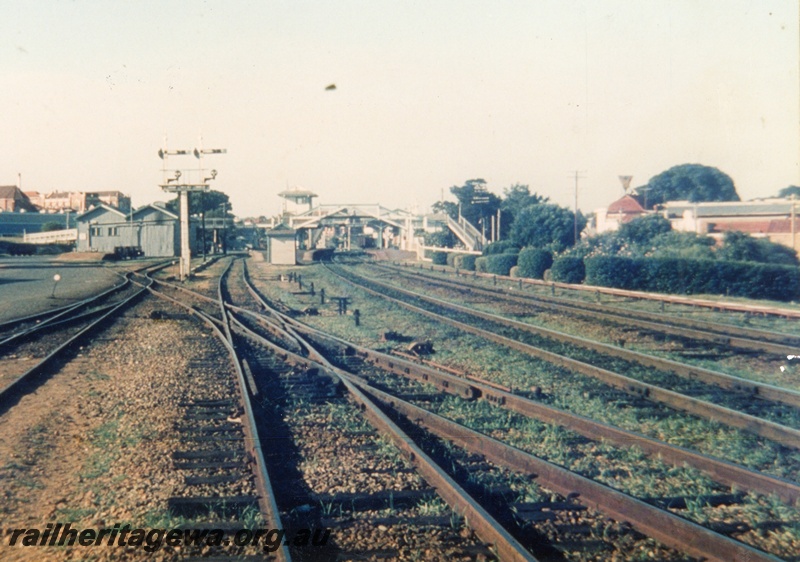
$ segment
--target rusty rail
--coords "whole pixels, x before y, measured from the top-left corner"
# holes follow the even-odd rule
[[[342,278],[379,297],[388,300],[415,312],[510,348],[599,380],[628,394],[660,403],[675,409],[741,429],[795,449],[800,449],[800,430],[785,426],[678,393],[573,359],[550,352],[438,314],[381,293],[353,281],[338,273],[333,272]]]
[[[503,299],[509,302],[595,319],[600,319],[626,326],[634,326],[651,331],[707,341],[715,344],[743,349],[780,354],[796,354],[800,345],[800,338],[790,334],[699,320],[622,308],[606,304],[599,304],[572,299],[507,291],[501,287],[489,288],[454,280],[431,276],[423,270],[415,270],[383,264],[369,264],[374,267],[402,275],[409,278],[421,279],[432,284]],[[524,280],[516,279],[524,284]]]

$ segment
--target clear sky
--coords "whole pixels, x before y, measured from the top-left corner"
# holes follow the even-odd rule
[[[797,0],[505,0],[173,1],[0,1],[0,185],[16,184],[21,173],[23,190],[119,190],[131,195],[135,206],[168,198],[157,185],[163,181],[158,148],[194,148],[202,141],[205,148],[226,148],[229,153],[205,160],[220,172],[213,186],[229,194],[237,216],[274,215],[281,209],[280,191],[297,186],[317,192],[321,203],[372,203],[425,210],[452,186],[483,177],[495,194],[518,182],[562,205],[572,205],[575,170],[580,170],[579,207],[588,212],[621,196],[619,175],[633,175],[634,186],[678,163],[698,163],[717,167],[731,176],[742,199],[769,196],[792,184],[800,185],[800,22]],[[197,165],[194,158],[171,158],[169,164],[187,169]]]

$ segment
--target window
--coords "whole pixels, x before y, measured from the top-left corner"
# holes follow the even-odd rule
[[[107,232],[109,237],[110,236],[118,236],[118,227],[108,227]]]
[[[90,231],[91,236],[95,237],[99,237],[102,236],[102,229],[99,227],[91,227],[91,233]]]

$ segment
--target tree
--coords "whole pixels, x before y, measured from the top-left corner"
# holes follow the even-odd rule
[[[528,206],[521,210],[511,226],[510,238],[513,243],[520,247],[529,246],[558,251],[573,245],[574,241],[573,231],[575,216],[571,210],[547,202]],[[586,219],[579,213],[577,219],[579,233],[586,225]]]
[[[671,168],[651,178],[646,186],[640,189],[644,190],[648,208],[668,201],[685,200],[692,202],[717,201],[740,201],[733,182],[729,176],[716,168],[697,164],[682,164]]]
[[[725,260],[738,261],[745,261],[783,265],[799,265],[798,257],[795,251],[788,247],[775,243],[763,238],[754,238],[748,234],[741,232],[733,231],[725,233],[723,245],[717,251],[718,257]]]
[[[782,189],[779,191],[778,196],[780,198],[790,198],[793,194],[796,198],[800,198],[800,187],[792,185]]]
[[[692,232],[671,231],[654,237],[644,255],[656,258],[676,258],[713,260],[715,256],[713,249],[715,245],[715,240],[709,236],[702,235]]]
[[[225,193],[213,190],[206,192],[191,192],[188,194],[189,200],[189,215],[196,215],[201,214],[204,212],[211,216],[222,216],[223,211],[221,208],[223,204],[227,204],[227,212],[231,209],[229,201],[229,196]],[[166,203],[166,208],[175,214],[179,214],[179,198],[177,195],[176,198]]]
[[[423,234],[424,244],[427,246],[451,248],[455,246],[456,241],[454,236],[449,229],[444,229],[444,230]]]
[[[501,217],[501,228],[500,237],[504,238],[508,236],[511,229],[511,225],[518,214],[525,208],[531,205],[548,202],[548,198],[535,193],[531,194],[529,186],[520,184],[515,184],[503,190],[504,196],[500,205]]]
[[[60,222],[52,221],[54,222],[47,222],[41,225],[41,232],[48,232],[61,230],[66,228],[64,224]]]
[[[618,235],[621,239],[634,244],[649,244],[653,238],[660,235],[668,232],[672,229],[670,221],[662,216],[657,214],[653,214],[637,218],[620,226]]]
[[[457,198],[458,204],[446,202],[439,205],[440,209],[448,213],[452,218],[457,219],[459,204],[462,217],[468,221],[479,230],[485,225],[488,237],[490,218],[496,214],[501,204],[501,200],[498,196],[487,191],[485,179],[472,179],[465,182],[464,186],[451,186],[450,191]],[[434,205],[434,211],[438,206]]]

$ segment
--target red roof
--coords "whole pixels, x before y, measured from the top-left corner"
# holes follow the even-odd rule
[[[608,214],[620,213],[623,214],[641,214],[645,212],[644,208],[641,205],[636,198],[630,195],[625,195],[620,199],[610,204],[607,211]]]
[[[791,233],[791,219],[775,219],[770,221],[769,227],[767,232],[772,233]],[[800,232],[800,219],[795,218],[795,232]]]
[[[716,232],[737,231],[745,233],[765,233],[770,231],[771,223],[777,221],[765,220],[745,220],[741,221],[733,221],[718,223],[713,223],[712,232]],[[784,221],[788,224],[788,221]]]

